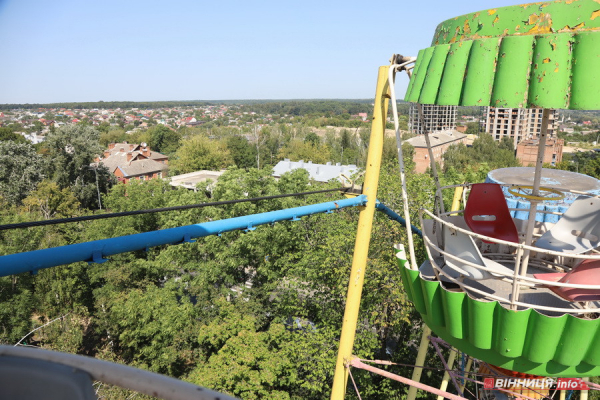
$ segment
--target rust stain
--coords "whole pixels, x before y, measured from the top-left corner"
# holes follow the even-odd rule
[[[520,30],[521,26],[520,25],[516,25],[515,30],[517,32]]]
[[[560,72],[559,71],[559,67],[557,66],[554,71],[556,73]]]
[[[478,18],[480,16],[480,12],[478,12],[473,15],[473,19]]]
[[[494,25],[498,22],[499,18],[499,16],[496,16],[492,23],[492,25]]]
[[[543,81],[544,77],[546,74],[546,73],[544,70],[541,75],[538,78],[538,82],[541,83]]]
[[[491,9],[489,10],[488,11],[488,15],[492,15],[496,13],[497,11],[497,9]]]
[[[575,1],[577,0],[566,0],[565,3],[567,4],[571,4]]]
[[[550,63],[551,59],[549,58],[545,58],[543,61],[543,63]]]
[[[469,24],[469,20],[467,18],[464,23],[463,31],[465,35],[471,33],[471,29]]]
[[[544,5],[546,3],[542,2],[536,2],[534,3],[529,3],[521,5],[520,6],[520,7],[525,9],[532,6],[540,5]],[[594,0],[597,1],[599,0]]]
[[[584,28],[585,26],[585,22],[581,22],[581,23],[572,27],[568,25],[558,31],[560,33],[576,31]],[[600,17],[600,12],[599,15]]]
[[[528,23],[530,25],[536,24],[539,21],[540,17],[536,14],[534,13],[529,16]]]
[[[591,18],[589,19],[593,20],[598,17],[600,17],[600,10],[595,10],[597,11],[592,12]]]
[[[533,34],[537,34],[552,33],[552,22],[551,15],[548,13],[539,12],[541,13],[538,15],[534,13],[530,15],[528,21],[528,25],[535,25],[527,33]]]

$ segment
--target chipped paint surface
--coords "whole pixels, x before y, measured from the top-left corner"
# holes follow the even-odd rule
[[[433,45],[456,42],[463,40],[471,40],[502,35],[516,35],[557,33],[562,30],[600,30],[600,10],[598,6],[600,0],[559,0],[553,1],[532,3],[516,6],[498,8],[464,15],[442,22],[437,28],[432,43]]]
[[[468,14],[445,21],[438,25],[433,40],[433,45],[424,52],[430,56],[423,58],[420,53],[405,100],[432,104],[457,105],[493,105],[501,107],[535,107],[585,109],[600,109],[600,16],[600,0],[556,0],[494,9]]]

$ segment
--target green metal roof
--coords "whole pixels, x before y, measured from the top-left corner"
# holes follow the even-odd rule
[[[600,0],[559,0],[493,9],[464,15],[443,22],[437,27],[431,46],[420,51],[407,92],[404,100],[426,104],[525,108],[600,109]]]
[[[452,292],[443,288],[438,281],[431,281],[423,279],[418,272],[401,266],[398,260],[402,276],[403,284],[409,298],[426,323],[434,333],[456,348],[476,358],[494,365],[515,371],[545,376],[564,377],[600,376],[600,346],[596,345],[600,332],[600,319],[584,319],[565,314],[559,317],[552,317],[541,314],[532,309],[517,311],[509,310],[496,301],[475,300],[463,292]]]

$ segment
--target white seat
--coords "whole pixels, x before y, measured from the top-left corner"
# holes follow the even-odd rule
[[[445,263],[450,267],[451,271],[444,267],[444,272],[454,278],[463,277],[475,280],[496,279],[502,279],[505,275],[509,277],[513,275],[513,270],[497,262],[482,256],[472,237],[447,226],[444,229],[444,250],[448,253],[460,259],[482,267],[485,269],[479,269],[458,260],[455,260],[444,254]]]
[[[571,205],[556,224],[549,230],[542,235],[536,242],[536,246],[544,249],[574,254],[581,254],[600,246],[600,199],[595,197],[579,196]]]

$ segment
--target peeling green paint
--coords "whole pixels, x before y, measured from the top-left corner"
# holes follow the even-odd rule
[[[442,22],[437,28],[430,48],[426,53],[436,57],[418,58],[405,100],[433,104],[477,106],[488,105],[507,107],[537,107],[583,109],[600,109],[600,15],[600,0],[560,0],[506,7],[471,13]],[[469,51],[448,51],[448,45],[455,46],[460,44]],[[462,82],[456,79],[463,76]]]

